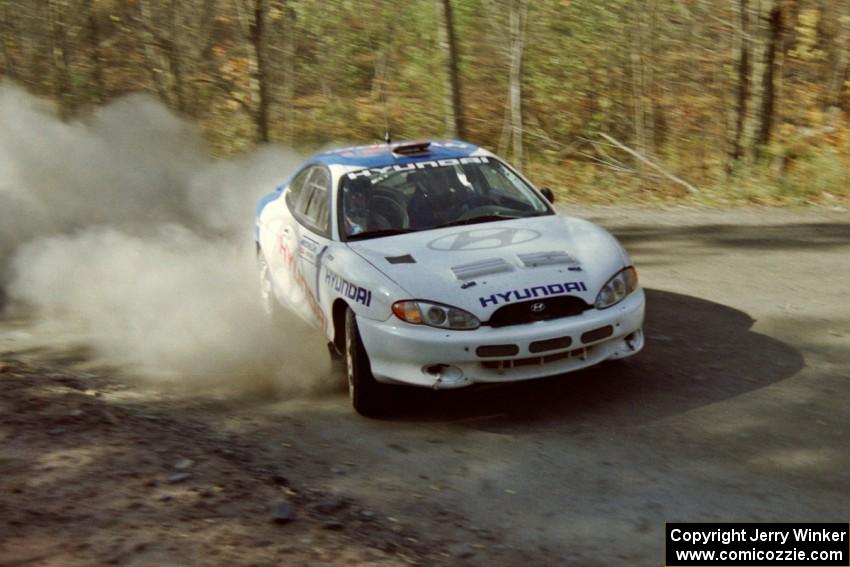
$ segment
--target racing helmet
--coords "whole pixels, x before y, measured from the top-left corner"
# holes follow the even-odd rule
[[[343,188],[343,197],[346,210],[350,210],[351,206],[360,198],[359,206],[364,206],[369,202],[372,191],[372,184],[371,180],[365,177],[357,177],[348,181]]]

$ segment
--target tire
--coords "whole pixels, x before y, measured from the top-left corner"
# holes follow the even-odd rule
[[[376,416],[382,414],[386,407],[386,387],[375,380],[371,370],[371,366],[360,336],[355,315],[349,307],[345,316],[345,358],[346,374],[350,399],[355,410],[363,416]]]
[[[329,342],[327,346],[332,375],[339,377],[346,377],[345,382],[347,388],[347,379],[346,358],[344,353],[340,353],[335,345]],[[344,383],[341,381],[340,386]]]

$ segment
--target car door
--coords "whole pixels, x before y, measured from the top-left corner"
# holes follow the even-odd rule
[[[321,305],[319,280],[321,273],[321,262],[331,240],[330,212],[331,208],[331,173],[325,165],[316,165],[311,168],[302,190],[302,194],[297,203],[294,212],[297,221],[297,249],[296,260],[301,284],[308,292],[307,302],[313,321],[325,331],[329,322]]]
[[[275,200],[266,206],[263,212],[263,227],[260,233],[261,244],[274,282],[274,292],[279,302],[299,314],[303,318],[309,321],[313,317],[307,299],[309,292],[303,283],[298,264],[298,250],[299,226],[296,212],[305,195],[306,184],[312,172],[312,168],[308,166],[297,173],[283,191],[282,198]]]

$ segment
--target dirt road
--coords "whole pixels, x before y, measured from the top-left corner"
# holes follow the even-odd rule
[[[395,413],[385,420],[368,420],[353,414],[343,390],[311,398],[284,400],[226,400],[141,389],[122,379],[121,371],[93,364],[84,350],[68,350],[46,336],[34,335],[24,321],[5,320],[0,337],[0,537],[0,565],[83,565],[104,563],[136,565],[405,564],[661,565],[664,521],[849,521],[847,490],[850,485],[850,310],[846,293],[850,277],[850,212],[831,211],[569,208],[612,229],[631,252],[648,293],[647,350],[635,359],[545,381],[457,392],[405,391]]]

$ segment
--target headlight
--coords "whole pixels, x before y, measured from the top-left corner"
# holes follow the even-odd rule
[[[603,286],[596,299],[594,304],[597,309],[603,309],[617,304],[637,288],[638,284],[638,276],[636,270],[632,267],[627,267],[618,273],[613,277]]]
[[[478,328],[481,324],[477,317],[463,310],[454,307],[423,301],[407,300],[397,302],[392,305],[392,311],[399,318],[409,323],[426,325],[439,328],[458,330],[469,330]]]

